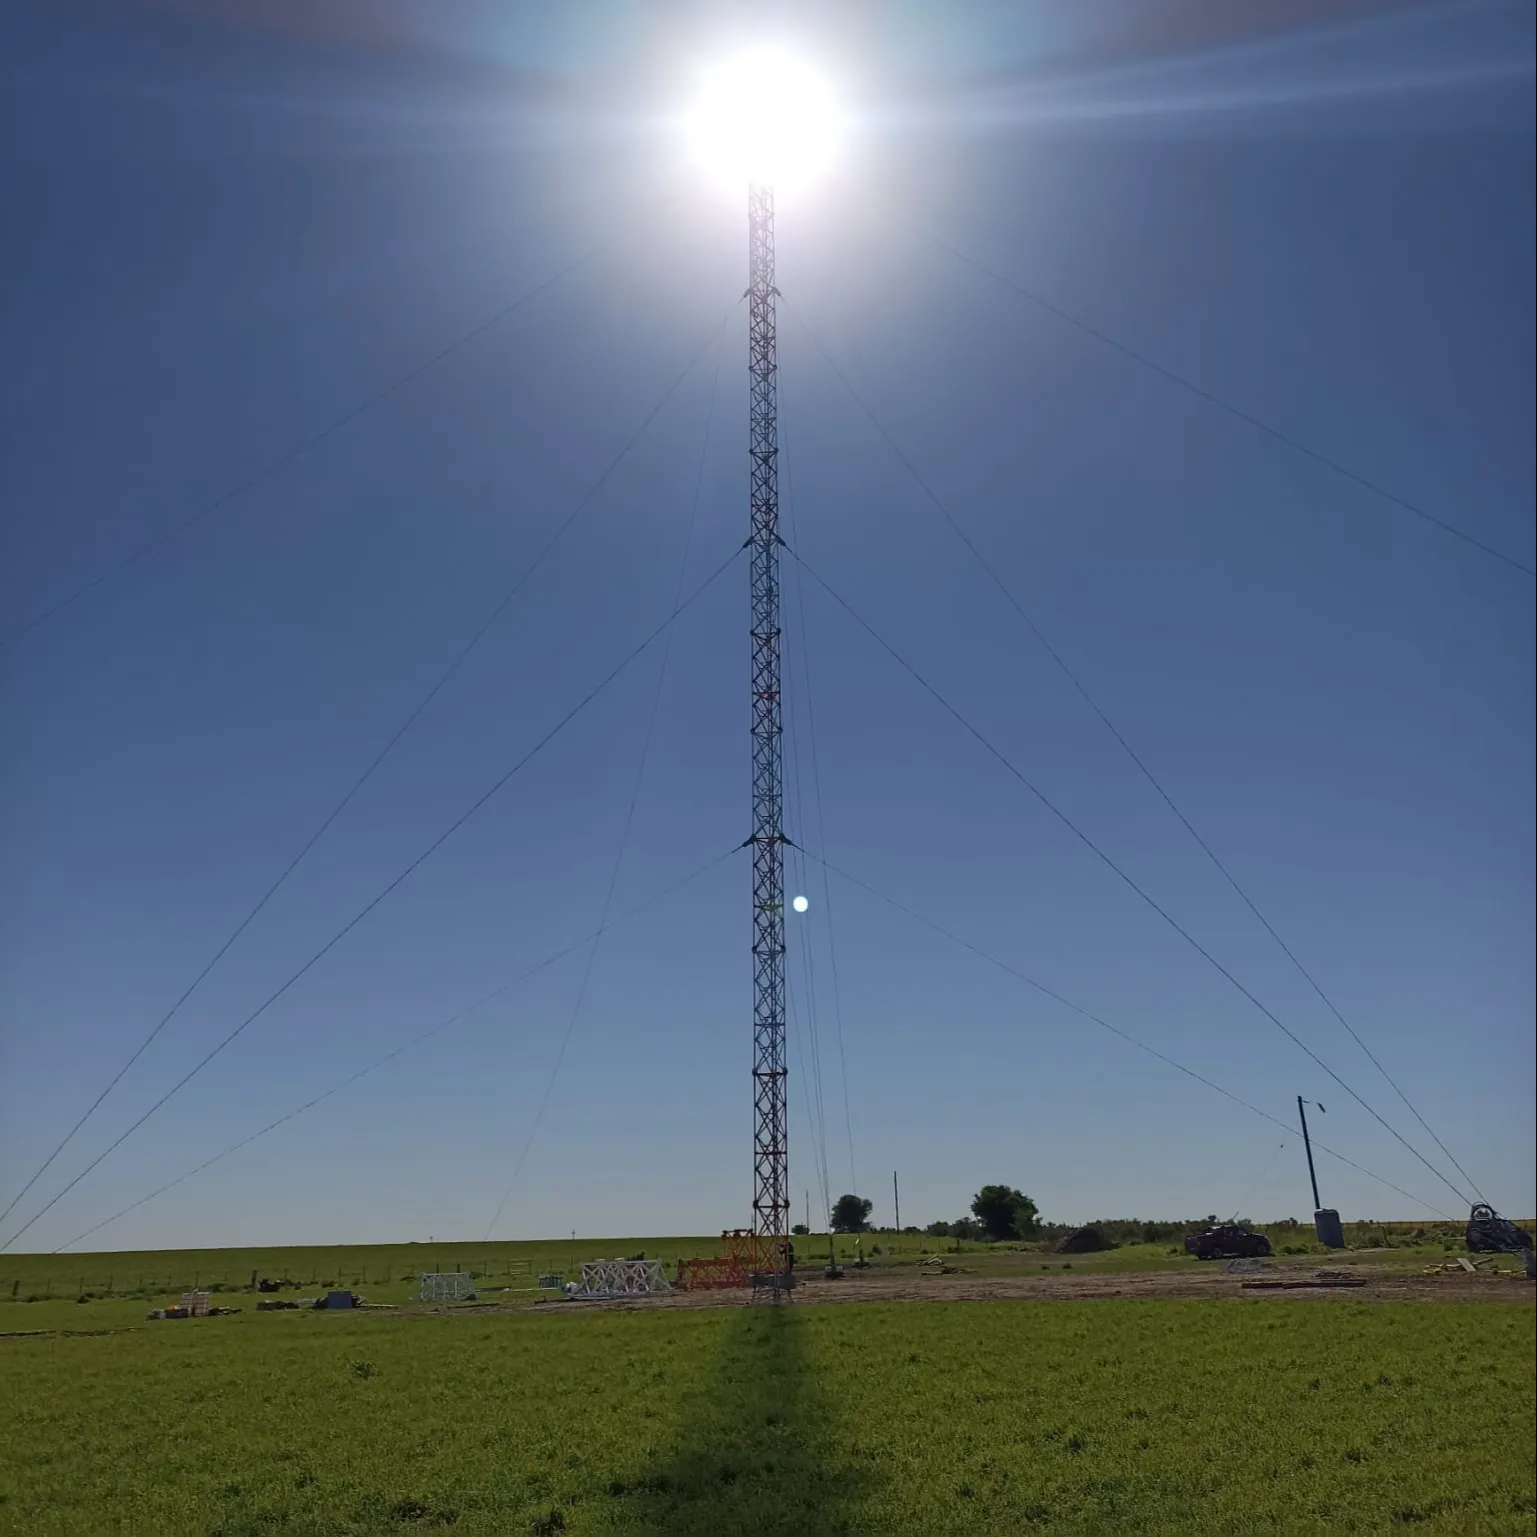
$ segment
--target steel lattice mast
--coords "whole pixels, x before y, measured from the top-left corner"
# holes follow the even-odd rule
[[[781,1268],[789,1221],[788,1122],[782,807],[783,793],[780,672],[780,570],[777,493],[777,368],[774,204],[772,188],[755,182],[749,185],[749,304],[752,705],[753,1057],[754,1103],[754,1233],[771,1244],[774,1269]]]

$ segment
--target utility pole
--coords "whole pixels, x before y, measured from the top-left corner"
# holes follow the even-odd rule
[[[780,539],[777,528],[777,363],[774,210],[773,188],[754,180],[748,187],[749,273],[751,694],[753,970],[754,1189],[752,1230],[767,1245],[774,1269],[783,1270],[789,1222],[785,1002],[785,951],[782,807],[783,794],[780,673]]]
[[[899,1193],[897,1171],[893,1170],[893,1194],[896,1232],[901,1233]]]
[[[1299,1115],[1309,1171],[1315,1213],[1322,1208],[1318,1190],[1315,1167],[1305,1113],[1303,1098],[1299,1095],[1297,1101]]]

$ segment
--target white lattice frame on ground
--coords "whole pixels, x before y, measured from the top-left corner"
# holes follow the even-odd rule
[[[604,1297],[665,1293],[672,1289],[664,1273],[661,1259],[647,1260],[618,1260],[583,1262],[581,1266],[582,1281],[574,1294],[579,1296]]]
[[[210,1304],[210,1293],[201,1291],[193,1291],[182,1294],[181,1306],[188,1308],[192,1316],[208,1316]]]
[[[418,1300],[425,1301],[448,1302],[466,1300],[476,1295],[473,1277],[467,1273],[420,1273],[420,1286]]]

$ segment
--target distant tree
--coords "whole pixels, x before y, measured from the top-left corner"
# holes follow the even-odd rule
[[[808,1236],[810,1232],[809,1227],[802,1223],[792,1225],[791,1232],[793,1236]]]
[[[996,1241],[1033,1237],[1039,1228],[1039,1217],[1037,1205],[1020,1191],[1006,1184],[985,1185],[974,1198],[971,1209],[989,1239]]]
[[[874,1203],[855,1194],[844,1194],[838,1198],[830,1213],[831,1228],[835,1233],[848,1234],[862,1233],[870,1229],[868,1220]]]
[[[923,1230],[926,1235],[934,1237],[948,1238],[954,1236],[952,1232],[952,1225],[948,1222],[940,1220],[929,1223]]]

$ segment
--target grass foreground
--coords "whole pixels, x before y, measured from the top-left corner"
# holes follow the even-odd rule
[[[614,1312],[561,1307],[488,1315],[256,1313],[100,1334],[0,1338],[0,1531],[36,1537],[103,1532],[232,1537],[452,1532],[458,1537],[617,1533],[920,1536],[967,1533],[1532,1532],[1534,1525],[1534,1309],[1518,1304],[1106,1301],[1053,1303],[917,1303]]]

